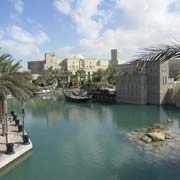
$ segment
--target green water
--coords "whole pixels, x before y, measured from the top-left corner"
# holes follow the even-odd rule
[[[26,127],[27,131],[30,136],[34,146],[33,151],[0,172],[0,179],[7,180],[180,180],[180,160],[179,156],[172,158],[167,157],[161,158],[146,153],[139,149],[137,145],[128,141],[124,138],[123,134],[138,128],[149,127],[156,123],[167,124],[171,130],[177,133],[180,131],[178,124],[180,121],[180,110],[172,107],[145,106],[125,105],[79,104],[74,104],[58,101],[54,99],[49,99],[35,98],[26,105]],[[19,106],[15,101],[10,101],[10,108],[20,113]],[[170,117],[173,121],[168,124],[166,119]]]

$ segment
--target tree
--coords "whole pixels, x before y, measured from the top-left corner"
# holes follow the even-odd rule
[[[6,124],[7,117],[6,119],[8,109],[7,106],[7,97],[8,95],[12,95],[15,98],[22,103],[28,100],[33,94],[34,89],[35,89],[31,82],[32,78],[31,74],[29,72],[25,71],[21,71],[20,61],[16,63],[14,63],[14,60],[11,55],[7,54],[3,54],[1,55],[0,56],[0,123],[2,123]]]
[[[101,69],[99,69],[99,70],[93,73],[93,79],[92,77],[93,82],[97,82],[101,83],[106,81],[105,71],[104,71]]]
[[[38,81],[36,82],[41,81],[44,85],[45,86],[52,86],[55,81],[54,75],[54,71],[52,67],[51,67],[47,69],[42,71],[42,72],[38,78]]]
[[[42,72],[39,77],[35,80],[32,82],[36,85],[41,86],[51,86],[55,89],[56,87],[60,87],[68,83],[69,80],[71,76],[71,72],[65,70],[63,71],[59,69],[54,69],[51,67],[47,69],[42,71]]]
[[[86,72],[82,69],[81,69],[77,71],[77,75],[79,79],[80,77],[80,81],[82,85],[85,81],[86,79]]]
[[[116,81],[117,76],[119,75],[119,71],[115,68],[114,68],[111,66],[110,66],[104,71],[106,72],[104,72],[107,83],[110,84],[114,85]]]
[[[72,74],[73,73],[67,70],[63,70],[62,72],[61,70],[61,82],[62,86],[66,85],[67,86],[70,82],[71,81],[73,76]]]

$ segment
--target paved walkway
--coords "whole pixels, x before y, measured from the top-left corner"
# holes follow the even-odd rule
[[[6,150],[6,137],[1,135],[0,136],[0,169],[4,167],[14,161],[14,160],[18,158],[32,149],[32,144],[30,140],[29,139],[30,143],[31,144],[25,145],[22,144],[23,141],[22,136],[22,132],[18,132],[18,126],[16,126],[14,121],[9,121],[8,124],[8,143],[13,143],[14,145],[14,149],[15,153],[11,155],[7,155],[5,154]],[[2,124],[0,124],[0,134],[2,134]]]
[[[18,132],[18,128],[19,127],[15,126],[15,122],[14,121],[10,121],[9,123],[8,121],[8,143],[14,143],[14,147],[15,149],[22,144],[22,132]],[[2,126],[0,123],[0,135],[1,133],[0,138],[0,152],[1,154],[5,152],[6,150],[6,137],[4,136],[2,136]]]

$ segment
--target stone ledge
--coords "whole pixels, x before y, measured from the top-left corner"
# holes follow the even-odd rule
[[[31,141],[30,139],[30,144],[26,145],[21,145],[16,148],[15,149],[15,153],[11,155],[8,155],[4,154],[0,155],[0,169],[1,169],[6,166],[13,162],[13,161],[17,159],[29,151],[32,150],[33,146]]]

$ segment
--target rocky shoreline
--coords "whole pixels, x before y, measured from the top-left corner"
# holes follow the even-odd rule
[[[163,159],[172,158],[180,158],[179,149],[180,151],[180,137],[172,133],[167,127],[163,127],[161,125],[157,126],[156,126],[148,128],[137,129],[131,132],[123,134],[127,140],[137,144],[140,149],[147,153],[150,153]]]
[[[145,128],[136,130],[132,132],[126,134],[127,139],[129,140],[138,142],[141,141],[145,143],[151,143],[155,142],[164,141],[171,139],[174,139],[175,137],[175,135],[174,135],[167,129],[163,127],[154,127],[150,128]]]

